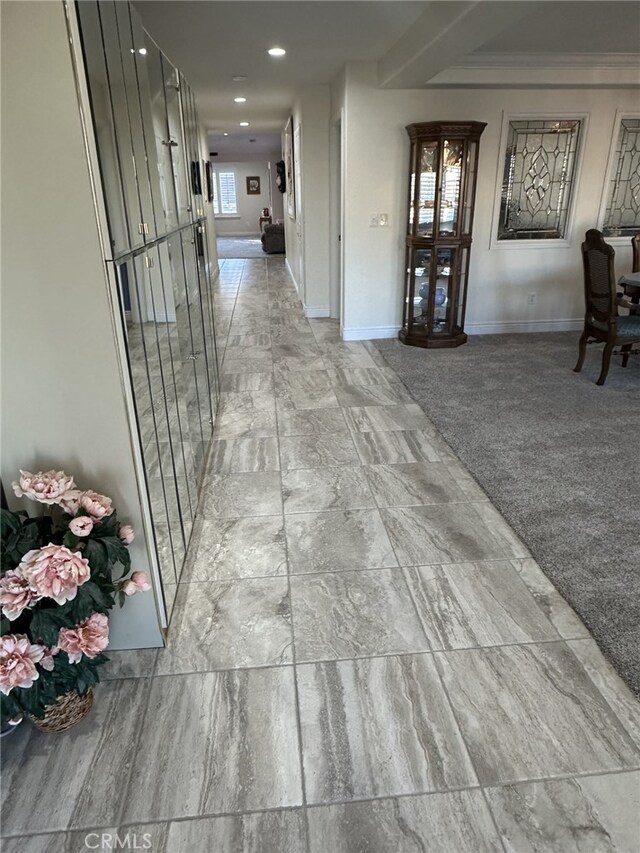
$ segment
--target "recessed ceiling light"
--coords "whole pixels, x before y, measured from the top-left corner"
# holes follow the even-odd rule
[[[240,126],[244,127],[249,126],[249,122],[243,121],[245,122],[240,122]]]
[[[237,103],[245,103],[247,99],[244,97],[237,97],[233,100]]]
[[[235,75],[231,78],[233,82],[242,82],[246,80],[246,75]]]
[[[267,51],[269,55],[276,57],[280,57],[285,55],[286,54],[286,50],[282,48],[278,47],[273,47]]]
[[[224,132],[223,135],[223,136],[227,136],[229,135],[228,132]]]
[[[139,54],[144,55],[148,54],[147,53],[147,49],[143,47],[138,50]]]

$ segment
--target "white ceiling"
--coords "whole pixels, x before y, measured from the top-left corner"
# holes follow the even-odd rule
[[[274,154],[278,160],[281,147],[281,134],[275,133],[237,134],[231,133],[227,136],[208,134],[209,153],[216,154],[219,162],[229,161],[230,158],[238,162],[273,159]]]
[[[226,132],[254,137],[259,133],[281,131],[297,94],[307,85],[331,82],[348,60],[378,61],[382,83],[391,88],[423,86],[442,69],[484,53],[569,54],[635,53],[640,47],[640,4],[635,0],[546,0],[526,3],[519,0],[464,2],[441,0],[437,2],[303,0],[133,0],[147,29],[171,60],[181,68],[196,94],[200,120],[211,134]],[[281,59],[270,58],[265,51],[275,45],[284,47],[288,53]],[[246,74],[245,82],[231,82],[232,75]],[[246,96],[246,104],[234,104],[234,96]],[[251,123],[245,131],[238,126],[243,119]]]

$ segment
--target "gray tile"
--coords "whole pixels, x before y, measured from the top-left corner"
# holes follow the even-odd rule
[[[499,562],[467,563],[404,569],[405,576],[411,590],[426,633],[433,649],[442,650],[559,639],[558,634],[534,601],[513,567],[508,561]]]
[[[500,559],[508,556],[499,542],[476,513],[476,503],[404,507],[394,507],[380,510],[400,564],[404,566],[427,565],[447,563],[474,562],[484,560]]]
[[[9,839],[3,839],[1,847],[3,853],[76,853],[70,846],[67,834],[63,833],[31,836],[22,836]]]
[[[340,432],[348,432],[348,428],[341,410],[337,408],[328,408],[324,409],[296,410],[279,411],[277,416],[279,433],[281,436],[322,434]]]
[[[271,345],[271,339],[269,333],[249,333],[245,334],[237,334],[230,336],[227,342],[227,348],[231,350],[237,347],[269,348]]]
[[[318,359],[322,357],[316,344],[284,343],[273,344],[272,354],[275,362],[277,362],[289,359]],[[321,368],[324,369],[324,362]]]
[[[223,412],[216,422],[213,437],[214,441],[233,438],[257,438],[277,435],[275,411],[260,409],[253,409],[240,412]]]
[[[260,409],[268,411],[275,411],[275,394],[273,390],[265,391],[252,391],[230,392],[224,393],[220,395],[220,399],[218,415],[234,413],[242,413],[253,410]]]
[[[513,558],[528,558],[532,556],[526,547],[520,540],[510,526],[504,519],[495,507],[490,502],[479,502],[474,505],[475,510],[481,518],[496,540],[499,541],[505,552],[506,556]]]
[[[350,434],[346,433],[325,434],[292,436],[280,436],[281,465],[283,470],[309,468],[321,468],[329,466],[341,466],[345,465],[358,466],[360,461]]]
[[[156,672],[160,675],[227,669],[239,667],[279,665],[292,662],[291,617],[287,577],[274,577],[181,584],[175,601],[167,641],[167,647],[159,651]]]
[[[572,640],[567,643],[574,653],[600,692],[605,698],[636,744],[640,749],[640,702],[618,675],[611,665],[603,656],[594,640]]]
[[[294,389],[305,391],[316,391],[320,390],[329,391],[332,387],[327,370],[316,370],[314,371],[280,371],[276,372],[275,377],[276,388],[280,391],[286,391]]]
[[[640,829],[640,773],[624,773],[564,780],[527,783],[487,789],[486,793],[507,853],[525,853],[529,851],[540,851],[546,853],[635,853],[639,849]]]
[[[287,515],[285,524],[288,552],[289,570],[292,574],[328,571],[341,571],[371,568],[381,568],[398,566],[391,545],[378,511],[371,510]]]
[[[220,377],[220,391],[223,393],[234,393],[248,391],[265,391],[272,390],[274,386],[272,373],[264,373],[256,372],[254,373],[244,373],[228,374]]]
[[[305,469],[285,471],[282,476],[284,507],[285,513],[375,508],[375,502],[362,466],[352,467]]]
[[[478,789],[457,792],[429,794],[325,806],[312,807],[308,810],[310,853],[504,853],[483,796]]]
[[[432,437],[428,432],[416,431],[357,432],[353,436],[354,442],[363,464],[371,465],[376,464],[398,464],[425,461],[436,462],[440,461],[440,456],[435,448]]]
[[[140,649],[120,650],[113,651],[108,649],[106,653],[109,661],[101,671],[101,679],[108,680],[122,678],[138,678],[151,676],[154,671],[158,648],[153,648]]]
[[[283,388],[279,386],[276,392],[276,407],[278,412],[292,410],[320,410],[328,408],[339,408],[339,404],[332,388],[299,388],[294,386]]]
[[[308,803],[319,803],[474,786],[476,778],[430,655],[398,656],[302,665],[297,668],[304,769]]]
[[[436,661],[482,784],[498,784],[545,777],[617,770],[640,765],[640,757],[629,736],[564,642],[435,653]]]
[[[210,814],[239,812],[300,805],[302,798],[293,673],[293,667],[261,668],[154,678],[145,725],[133,761],[133,771],[128,789],[123,824]]]
[[[300,371],[309,372],[316,371],[320,371],[324,372],[326,368],[325,362],[321,355],[308,355],[297,357],[293,356],[281,358],[274,363],[276,373],[281,375]]]
[[[209,465],[216,474],[267,471],[278,471],[280,467],[277,437],[273,436],[268,437],[224,439],[212,442]]]
[[[271,358],[267,357],[250,359],[244,358],[232,358],[228,355],[223,362],[221,370],[222,375],[236,374],[271,373],[273,366]]]
[[[272,516],[246,517],[223,519],[204,519],[201,529],[192,541],[188,558],[181,579],[183,583],[245,577],[274,576],[286,574],[286,553],[283,516]]]
[[[383,465],[369,466],[364,469],[377,503],[381,507],[437,504],[456,502],[464,502],[466,498],[442,463],[406,463],[398,465]]]
[[[488,498],[486,494],[463,465],[457,460],[450,459],[443,455],[443,461],[452,477],[456,482],[458,486],[465,494],[467,499],[471,501],[487,501]]]
[[[242,815],[172,822],[169,827],[167,853],[306,853],[305,825],[302,809],[289,809]],[[153,847],[151,853],[166,853]]]
[[[368,407],[395,406],[412,401],[407,393],[393,388],[387,384],[367,385],[341,385],[335,384],[334,389],[340,405],[344,407]]]
[[[345,387],[351,389],[355,387],[360,387],[383,386],[386,390],[390,390],[387,380],[378,368],[365,367],[363,368],[331,368],[326,371],[333,387]]]
[[[355,407],[345,408],[344,413],[347,423],[354,432],[378,432],[416,430],[435,433],[435,429],[428,420],[420,407],[414,403],[404,405],[394,405]]]
[[[291,577],[291,600],[295,629],[296,661],[324,660],[386,654],[396,654],[428,650],[429,646],[420,622],[415,613],[409,592],[400,570],[396,568],[354,572],[335,572]]]
[[[3,772],[2,801],[3,833],[11,834],[48,832],[86,826],[115,826],[125,798],[125,784],[115,784],[113,780],[126,780],[133,761],[133,748],[141,729],[146,701],[149,694],[150,679],[125,679],[106,683],[96,688],[93,708],[89,715],[69,731],[55,735],[43,734],[25,721],[10,737],[3,739]]]
[[[282,512],[282,503],[280,474],[276,472],[247,473],[214,475],[204,487],[204,516],[234,517],[250,515],[274,515]]]
[[[358,343],[343,343],[339,344],[325,344],[321,346],[324,358],[328,365],[339,368],[374,368],[376,365],[367,351]]]
[[[538,605],[545,613],[560,635],[565,638],[577,638],[590,637],[589,633],[577,615],[556,590],[552,583],[542,571],[534,559],[513,560],[513,564],[518,571],[522,579],[533,595]]]

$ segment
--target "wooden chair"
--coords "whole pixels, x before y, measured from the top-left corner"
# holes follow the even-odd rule
[[[633,256],[632,257],[632,273],[640,272],[640,231],[633,236],[631,240]]]
[[[619,344],[621,348],[623,368],[627,366],[629,354],[634,343],[640,342],[640,315],[619,316],[618,311],[619,306],[631,310],[637,307],[617,294],[614,267],[615,250],[603,240],[602,232],[591,228],[586,233],[582,246],[585,298],[585,326],[579,342],[579,359],[573,371],[580,372],[585,358],[587,342],[591,339],[605,344],[603,355],[601,372],[596,384],[603,385],[606,379],[614,346]]]

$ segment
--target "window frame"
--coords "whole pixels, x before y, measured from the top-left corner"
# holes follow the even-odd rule
[[[578,199],[581,189],[582,168],[589,129],[590,112],[553,111],[535,112],[519,112],[503,111],[501,134],[496,168],[494,202],[491,226],[489,249],[504,251],[534,250],[539,247],[565,249],[575,245],[574,228]],[[502,192],[506,152],[511,121],[526,121],[529,120],[543,120],[554,121],[577,120],[582,123],[575,156],[575,164],[571,194],[566,221],[565,236],[561,238],[547,238],[502,240],[498,239],[498,230],[501,216]]]
[[[610,137],[609,152],[606,170],[603,179],[599,212],[597,221],[599,230],[603,229],[605,217],[608,205],[608,190],[612,175],[617,166],[616,149],[621,123],[625,119],[640,119],[640,111],[624,110],[616,110]],[[606,235],[606,242],[614,246],[630,246],[631,235]]]
[[[238,207],[237,175],[235,169],[226,169],[213,166],[213,179],[212,184],[213,194],[212,205],[215,219],[236,218],[240,218]],[[222,190],[220,179],[221,174],[232,176],[233,182],[235,206],[235,211],[231,212],[222,212],[221,208]]]

